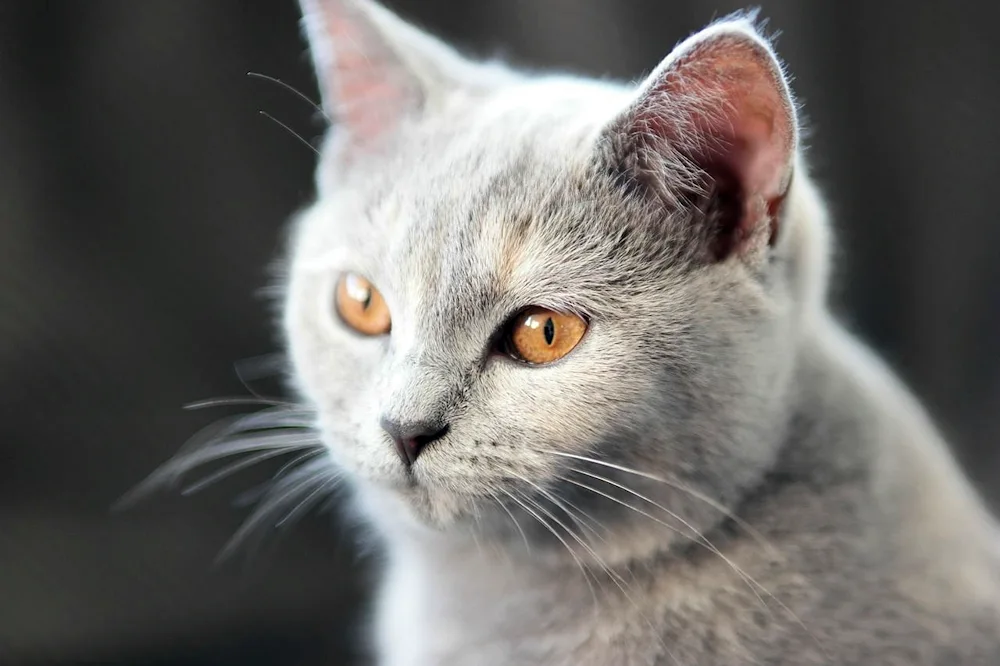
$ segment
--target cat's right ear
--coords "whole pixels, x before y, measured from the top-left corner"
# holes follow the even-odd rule
[[[712,253],[720,260],[739,250],[762,248],[762,238],[773,244],[779,233],[780,212],[791,181],[798,139],[797,113],[781,67],[768,41],[760,34],[752,15],[720,21],[682,42],[640,86],[633,101],[606,131],[612,168],[616,180],[673,208],[693,205],[707,214],[696,217],[703,222],[692,226],[696,236],[712,238]]]
[[[467,67],[467,63],[445,44],[401,19],[385,8],[369,0],[300,0],[304,28],[310,47],[326,114],[342,137],[342,145],[349,153],[373,148],[397,131],[404,122],[423,113],[451,89],[454,73]]]

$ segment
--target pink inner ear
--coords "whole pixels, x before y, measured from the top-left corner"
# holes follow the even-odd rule
[[[727,168],[738,181],[745,197],[770,201],[785,194],[793,157],[795,132],[793,111],[776,63],[765,47],[746,35],[738,34],[721,34],[698,45],[675,62],[662,82],[662,90],[668,97],[679,101],[677,110],[681,118],[686,117],[695,139],[695,159]],[[677,137],[686,142],[691,137]]]
[[[676,151],[711,177],[720,225],[717,256],[722,257],[754,235],[764,222],[769,221],[771,243],[777,238],[777,213],[789,186],[794,157],[796,133],[794,109],[779,67],[767,46],[754,35],[741,28],[719,28],[693,38],[691,45],[684,45],[653,75],[631,116],[632,132],[649,148],[649,139],[665,139],[663,147]]]
[[[734,180],[745,203],[759,207],[783,196],[787,187],[794,155],[795,131],[794,112],[777,63],[765,45],[752,36],[737,30],[708,36],[668,62],[646,91],[638,106],[634,125],[639,132],[661,137],[714,176]]]
[[[357,8],[346,7],[340,2],[325,3],[324,20],[333,51],[332,72],[327,72],[329,87],[333,94],[333,116],[349,131],[353,144],[367,144],[392,130],[413,104],[415,92],[411,83],[405,79],[397,56],[389,50]]]

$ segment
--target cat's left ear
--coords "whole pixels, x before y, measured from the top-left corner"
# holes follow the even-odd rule
[[[300,0],[305,31],[309,42],[325,110],[338,131],[344,133],[348,150],[361,151],[370,149],[392,134],[408,119],[423,113],[454,87],[455,77],[468,71],[470,64],[447,45],[405,21],[372,0]]]
[[[612,124],[607,131],[616,173],[639,185],[644,194],[672,206],[690,205],[693,200],[706,214],[697,219],[716,228],[698,230],[697,235],[710,243],[709,249],[718,260],[762,237],[773,243],[777,235],[780,208],[789,189],[798,141],[798,130],[795,107],[781,67],[767,40],[758,32],[751,17],[725,20],[701,31],[680,44],[640,86],[632,103]]]

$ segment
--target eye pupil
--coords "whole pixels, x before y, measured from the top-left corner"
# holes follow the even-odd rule
[[[546,321],[543,331],[546,343],[551,346],[553,342],[555,335],[555,326],[552,318],[550,316]]]
[[[371,304],[372,300],[372,295],[370,290],[366,290],[365,296],[361,301],[362,308],[365,310],[368,310]]]

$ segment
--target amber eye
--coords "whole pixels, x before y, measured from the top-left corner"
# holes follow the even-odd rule
[[[546,364],[557,360],[565,356],[577,346],[587,330],[587,322],[577,315],[562,313],[539,307],[531,307],[515,317],[509,329],[506,344],[507,351],[516,358],[532,364]]]
[[[371,336],[383,335],[389,332],[391,327],[391,317],[387,306],[380,292],[367,280],[353,273],[346,273],[340,277],[336,290],[336,307],[339,315],[346,324],[359,333]]]

